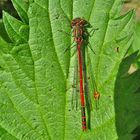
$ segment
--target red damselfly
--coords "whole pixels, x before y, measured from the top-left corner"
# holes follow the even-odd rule
[[[73,19],[71,23],[71,26],[73,30],[74,42],[76,42],[77,51],[79,66],[79,73],[80,89],[80,94],[81,106],[82,122],[82,129],[85,131],[87,128],[86,120],[85,105],[84,91],[83,84],[83,73],[82,58],[82,48],[84,41],[84,37],[85,35],[83,34],[87,33],[85,31],[85,27],[84,27],[87,23],[86,21],[80,18],[75,18],[77,19]]]
[[[85,20],[81,18],[76,18],[72,20],[71,25],[73,33],[74,41],[76,43],[78,59],[79,70],[79,74],[80,90],[80,99],[81,105],[82,123],[82,129],[85,131],[87,128],[87,126],[90,130],[90,119],[91,105],[91,101],[88,89],[88,83],[86,67],[85,56],[85,46],[87,46],[89,42],[88,43],[88,39],[90,35],[88,31],[86,29],[91,27],[90,23],[89,23]],[[88,124],[87,124],[85,108],[86,107],[87,108],[88,120]],[[85,106],[85,102],[86,102],[86,106]],[[92,48],[91,49],[93,52]],[[97,98],[96,99],[97,101]]]
[[[81,108],[82,120],[82,127],[83,131],[90,129],[91,115],[90,116],[92,108],[90,95],[88,86],[88,82],[86,66],[87,66],[85,58],[85,50],[88,45],[93,52],[94,52],[91,47],[89,43],[89,38],[91,35],[89,34],[93,31],[98,30],[96,29],[92,29],[89,33],[87,29],[92,27],[89,22],[81,18],[76,18],[71,21],[72,34],[73,38],[73,43],[71,44],[75,44],[72,47],[76,46],[77,52],[78,63],[78,67],[76,66],[74,74],[74,79],[72,87],[75,88],[76,88],[76,92],[75,93],[73,89],[73,93],[75,94],[72,94],[72,100],[71,105],[72,103],[72,108],[74,108],[73,103],[74,105],[74,103],[73,99],[75,98],[76,99],[75,104],[76,102],[76,111],[78,106],[78,101],[77,97],[78,97],[77,93],[77,89],[76,86],[75,86],[78,82],[76,81],[78,81],[77,77],[79,77],[79,83],[80,99]],[[97,92],[95,87],[94,93],[98,93]],[[76,72],[79,72],[79,76],[77,76]],[[70,49],[68,47],[65,51],[65,52]],[[65,31],[59,30],[67,34],[68,35]],[[97,102],[97,98],[94,97],[96,101]],[[96,109],[97,107],[97,103],[96,104]],[[87,118],[86,116],[87,114]]]

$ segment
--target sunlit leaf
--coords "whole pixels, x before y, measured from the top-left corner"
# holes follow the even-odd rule
[[[3,19],[5,27],[12,42],[11,45],[0,38],[0,124],[1,128],[0,131],[5,132],[8,136],[7,140],[15,139],[28,140],[44,140],[48,139],[53,140],[75,140],[79,139],[88,140],[114,140],[118,139],[118,133],[116,129],[115,118],[114,99],[114,91],[116,87],[115,82],[120,64],[127,52],[133,41],[134,12],[130,11],[124,15],[120,15],[122,0],[97,0],[99,1],[91,0],[66,0],[22,0],[12,0],[17,11],[22,20],[17,20],[4,11]],[[83,132],[81,128],[81,111],[79,106],[77,111],[71,109],[72,84],[74,69],[74,63],[76,60],[76,56],[71,53],[75,51],[73,50],[65,52],[66,48],[70,47],[72,43],[71,40],[72,36],[59,31],[62,30],[71,35],[70,21],[77,17],[85,18],[93,27],[99,29],[88,39],[95,53],[95,55],[89,48],[88,55],[91,67],[89,73],[88,73],[92,80],[94,75],[101,96],[99,110],[95,110],[94,101],[92,98],[93,109],[91,115],[91,131]],[[93,87],[90,86],[90,93],[92,94]]]

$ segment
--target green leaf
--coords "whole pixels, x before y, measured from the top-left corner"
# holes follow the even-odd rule
[[[116,121],[116,126],[118,134],[120,140],[125,140],[123,139],[131,140],[139,134],[135,134],[134,131],[138,126],[139,128],[140,116],[140,107],[139,109],[140,103],[140,84],[139,86],[140,80],[140,69],[139,69],[134,72],[130,74],[129,71],[129,69],[132,63],[134,63],[138,58],[138,52],[136,52],[134,53],[123,60],[120,66],[116,81],[115,88],[115,103]]]
[[[17,139],[36,140],[44,140],[48,139],[53,140],[59,140],[63,139],[68,140],[72,139],[75,140],[79,139],[90,140],[94,139],[111,140],[116,140],[118,137],[115,122],[116,122],[115,115],[114,100],[115,102],[114,91],[116,86],[115,81],[117,77],[119,66],[127,51],[131,45],[133,40],[134,12],[131,11],[120,17],[121,5],[121,0],[97,0],[76,0],[72,1],[56,0],[51,1],[45,0],[28,0],[30,1],[13,0],[13,3],[22,20],[20,21],[4,12],[3,18],[5,27],[9,36],[13,44],[9,44],[2,39],[0,39],[0,127]],[[71,31],[70,25],[69,21],[76,17],[84,17],[95,28],[99,29],[90,37],[89,41],[95,54],[88,48],[88,55],[90,62],[89,76],[93,79],[94,77],[99,91],[101,95],[99,110],[95,111],[95,103],[92,98],[93,109],[91,115],[91,130],[82,133],[81,124],[81,111],[79,106],[77,111],[71,109],[72,87],[74,71],[74,65],[76,60],[76,54],[73,55],[74,50],[64,53],[67,47],[71,46],[71,35],[67,36],[58,30],[63,30],[69,34]],[[92,94],[94,87],[90,86],[90,94]],[[90,85],[94,84],[91,79]],[[10,135],[8,140],[11,140]]]
[[[7,42],[11,42],[11,41],[8,36],[6,31],[2,20],[0,20],[0,36],[6,40]]]
[[[28,14],[27,13],[29,5],[29,1],[27,0],[12,0],[13,4],[19,15],[23,22],[28,23]]]
[[[29,33],[28,34],[29,30],[28,25],[25,24],[13,17],[8,14],[9,13],[3,12],[3,19],[5,27],[6,30],[11,40],[17,44],[21,44],[28,41],[28,37]]]
[[[139,36],[140,38],[140,23],[138,23],[140,22],[136,23],[135,28],[135,35],[134,39],[133,50],[136,51],[140,49],[139,45],[140,43]]]
[[[1,140],[10,140],[8,139],[13,140],[17,140],[15,137],[10,134],[8,133],[10,132],[8,132],[4,129],[1,127],[0,128],[0,136]]]
[[[136,52],[134,51],[140,50],[140,46],[139,48],[140,44],[140,39],[139,41],[140,35],[140,23],[139,22],[135,24],[135,28],[134,41],[132,46],[130,50],[131,53]],[[138,59],[136,63],[139,68],[140,66],[140,59]]]
[[[37,139],[35,138],[42,139],[46,139],[49,137],[46,133],[46,126],[44,122],[43,116],[41,112],[40,106],[38,106],[38,102],[35,85],[34,81],[32,81],[20,67],[17,62],[11,54],[7,52],[7,53],[3,51],[3,48],[2,48],[0,52],[0,60],[1,64],[0,75],[1,95],[0,102],[1,108],[0,123],[3,127],[5,129],[11,134],[18,139],[24,139],[25,136],[28,139]],[[4,42],[3,44],[4,48],[8,48]]]

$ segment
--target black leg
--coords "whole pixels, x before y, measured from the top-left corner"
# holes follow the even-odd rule
[[[96,33],[94,32],[100,28],[92,28],[90,32],[89,33],[90,36],[93,36],[93,34]]]
[[[64,54],[65,53],[69,50],[75,47],[77,45],[73,43],[75,42],[73,42],[70,47],[68,47],[64,50]],[[74,45],[73,46],[73,44],[74,44]]]
[[[68,33],[62,30],[58,30],[58,31],[66,34],[67,36],[71,36],[71,33]]]
[[[89,41],[88,44],[88,45],[91,50],[94,54],[96,54],[92,48],[91,44],[90,43]]]

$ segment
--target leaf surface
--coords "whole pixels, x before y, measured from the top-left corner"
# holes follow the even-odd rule
[[[131,11],[120,17],[120,12],[122,4],[120,0],[73,0],[75,1],[67,0],[68,1],[60,0],[28,0],[30,1],[13,0],[13,3],[22,21],[20,21],[11,16],[7,13],[4,13],[4,24],[9,36],[13,43],[9,44],[2,39],[0,41],[0,121],[1,131],[5,131],[10,134],[7,140],[11,140],[12,138],[25,140],[44,140],[48,139],[53,140],[72,140],[82,139],[87,140],[107,140],[114,140],[118,139],[115,123],[114,96],[115,81],[118,73],[119,65],[124,57],[133,40],[133,20],[134,12]],[[71,30],[69,21],[77,17],[84,17],[95,28],[99,29],[90,37],[89,41],[95,53],[94,55],[89,49],[88,54],[91,67],[89,74],[92,80],[94,75],[100,94],[101,92],[100,108],[97,112],[92,98],[93,110],[91,116],[91,130],[87,131],[86,133],[81,131],[81,113],[80,108],[76,111],[71,109],[72,84],[74,71],[74,64],[76,60],[76,55],[72,55],[74,50],[69,51],[65,53],[66,48],[71,46],[71,35],[67,36],[59,30],[62,30],[70,34]],[[90,94],[92,94],[93,89],[90,85]]]

